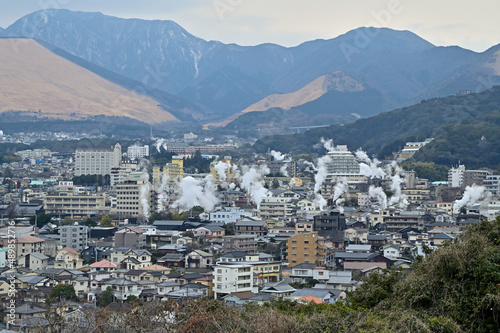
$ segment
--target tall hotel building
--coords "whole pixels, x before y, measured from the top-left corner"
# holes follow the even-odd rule
[[[111,169],[120,166],[122,154],[121,149],[121,145],[117,143],[114,147],[106,148],[78,148],[75,152],[75,176],[88,175],[111,175]]]

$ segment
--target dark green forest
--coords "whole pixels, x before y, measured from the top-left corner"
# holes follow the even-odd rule
[[[272,149],[287,153],[324,153],[324,149],[320,147],[316,149],[311,148],[319,142],[321,138],[333,139],[334,144],[346,144],[352,152],[360,147],[371,155],[374,154],[381,158],[389,157],[404,146],[407,141],[422,141],[428,138],[436,139],[414,156],[416,161],[431,162],[449,166],[461,161],[468,168],[487,167],[496,169],[500,163],[500,86],[479,93],[462,96],[452,96],[427,100],[415,105],[387,112],[371,117],[362,119],[350,124],[332,126],[310,130],[304,133],[285,136],[279,135],[262,138],[255,143],[254,147],[257,152],[263,152]]]

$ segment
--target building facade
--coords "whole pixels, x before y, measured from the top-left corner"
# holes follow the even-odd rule
[[[121,145],[117,143],[114,147],[106,148],[78,148],[75,152],[75,176],[88,175],[111,175],[111,168],[118,167],[120,164],[122,155],[121,150]]]
[[[294,236],[288,239],[287,242],[286,259],[290,268],[300,264],[306,263],[317,264],[321,265],[325,263],[326,253],[325,240],[323,237],[319,237],[318,232],[306,232]]]
[[[60,244],[61,246],[70,248],[76,251],[80,252],[88,247],[88,226],[72,225],[62,226],[59,229]]]
[[[134,145],[127,148],[127,157],[131,160],[138,160],[142,158],[150,156],[149,155],[149,145],[140,146],[136,145]]]

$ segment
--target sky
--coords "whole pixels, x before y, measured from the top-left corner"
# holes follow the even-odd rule
[[[172,20],[176,22],[192,34],[203,39],[243,45],[254,45],[264,43],[274,43],[286,46],[294,46],[309,40],[334,38],[351,30],[363,26],[386,27],[398,30],[410,30],[435,45],[442,46],[456,45],[480,52],[500,43],[500,0],[494,0],[306,0],[56,0],[0,0],[0,27],[5,28],[23,16],[35,11],[48,8],[64,8],[72,10],[98,12],[118,17],[129,18]]]

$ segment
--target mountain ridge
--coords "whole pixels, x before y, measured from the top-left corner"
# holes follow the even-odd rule
[[[204,114],[197,117],[206,122],[221,122],[272,94],[285,94],[299,90],[322,76],[335,71],[342,71],[373,88],[382,96],[382,111],[413,104],[423,99],[450,95],[459,89],[483,90],[492,87],[498,78],[497,71],[483,65],[491,55],[466,50],[459,47],[446,49],[435,46],[410,31],[397,31],[386,28],[358,28],[331,39],[318,39],[287,48],[276,44],[266,43],[253,46],[244,46],[204,40],[193,35],[173,21],[129,19],[123,19],[96,13],[75,12],[51,9],[26,15],[7,28],[5,34],[12,36],[24,36],[43,41],[92,63],[139,82],[147,82],[152,88],[176,95],[195,104]]]

